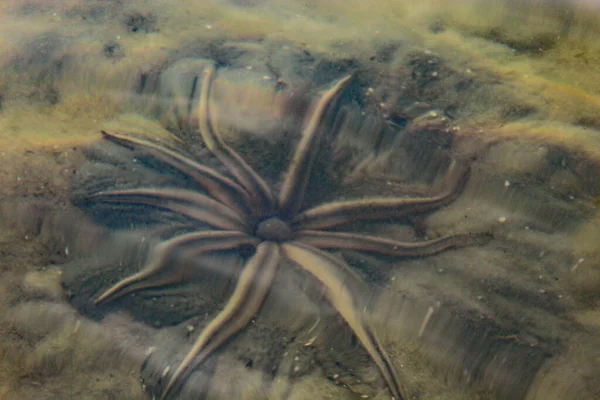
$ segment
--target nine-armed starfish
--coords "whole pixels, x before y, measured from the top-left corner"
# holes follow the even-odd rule
[[[303,200],[321,140],[319,125],[328,106],[350,77],[341,79],[321,96],[305,119],[302,135],[276,197],[265,181],[231,148],[223,141],[212,122],[209,98],[214,71],[213,67],[205,68],[199,105],[200,133],[208,150],[221,161],[230,174],[226,176],[179,153],[149,141],[118,133],[102,132],[105,138],[122,146],[140,151],[175,169],[204,189],[202,193],[186,189],[164,188],[143,188],[102,192],[91,196],[91,200],[111,203],[145,205],[181,214],[190,219],[209,226],[214,229],[181,234],[162,242],[152,250],[147,266],[139,272],[119,282],[96,299],[95,304],[110,302],[128,293],[142,289],[181,283],[189,275],[184,266],[169,262],[172,252],[186,248],[193,255],[252,247],[256,250],[246,261],[235,288],[225,307],[202,331],[192,348],[171,377],[162,394],[163,400],[183,384],[193,369],[248,323],[259,310],[269,290],[281,259],[286,257],[318,280],[323,287],[326,298],[347,324],[375,363],[394,398],[400,400],[408,395],[398,377],[394,365],[366,320],[354,294],[345,282],[344,273],[350,268],[346,263],[323,250],[348,249],[389,256],[423,256],[433,254],[451,247],[465,245],[473,240],[469,235],[458,235],[414,243],[408,243],[366,235],[329,230],[357,221],[386,221],[428,211],[448,204],[458,195],[468,176],[468,172],[462,174],[452,187],[435,196],[423,198],[372,197],[327,203],[308,209],[303,209]]]

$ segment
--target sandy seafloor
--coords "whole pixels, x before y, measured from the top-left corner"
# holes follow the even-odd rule
[[[93,305],[94,298],[112,284],[142,267],[145,252],[159,241],[158,232],[186,225],[182,219],[150,210],[95,206],[79,201],[91,192],[117,187],[187,185],[178,174],[102,140],[99,129],[114,129],[176,144],[213,166],[195,132],[198,77],[209,63],[217,68],[212,99],[224,137],[273,185],[277,183],[299,134],[302,118],[317,92],[349,73],[354,77],[324,122],[327,129],[309,201],[371,195],[424,195],[434,191],[451,159],[469,154],[473,173],[457,201],[415,219],[370,225],[371,233],[409,242],[466,232],[491,232],[492,239],[424,258],[392,259],[350,252],[340,254],[368,285],[369,317],[397,368],[411,399],[600,399],[600,9],[593,2],[529,1],[393,1],[231,0],[227,1],[3,0],[0,5],[0,399],[144,399],[159,395],[166,366],[175,367],[202,327],[223,307],[242,265],[241,254],[231,254],[202,261],[205,271],[190,284],[168,290],[142,293],[102,307]],[[325,300],[318,285],[292,265],[283,263],[262,309],[250,325],[199,366],[178,398],[240,399],[390,399],[374,364]]]

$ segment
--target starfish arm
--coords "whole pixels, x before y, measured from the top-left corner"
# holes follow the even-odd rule
[[[146,205],[167,210],[184,215],[192,219],[209,225],[219,229],[248,231],[248,222],[242,214],[204,195],[186,189],[156,188],[142,188],[101,192],[89,197],[93,201],[122,204],[133,204]]]
[[[320,281],[324,286],[328,300],[346,322],[374,361],[385,380],[395,400],[401,400],[405,398],[401,393],[407,393],[402,387],[392,362],[371,328],[365,323],[349,289],[344,282],[344,278],[340,272],[340,266],[336,264],[335,260],[324,255],[325,253],[313,247],[295,242],[281,244],[284,255],[293,261]]]
[[[101,131],[104,138],[125,147],[145,152],[157,160],[172,167],[192,181],[196,183],[200,186],[211,196],[233,209],[244,212],[246,208],[240,209],[239,203],[241,202],[245,207],[249,206],[250,202],[248,193],[242,187],[232,180],[222,175],[215,170],[198,163],[174,151],[154,143],[141,139],[115,132]]]
[[[325,92],[316,105],[315,109],[307,118],[300,142],[293,157],[289,166],[283,182],[279,197],[279,208],[285,214],[292,215],[298,212],[302,204],[304,195],[310,176],[314,160],[318,152],[321,136],[318,131],[318,128],[326,108],[334,97],[351,77],[350,75],[341,79],[330,89]]]
[[[469,177],[470,171],[468,167],[460,176],[452,188],[436,196],[420,198],[396,198],[376,197],[327,203],[302,212],[295,217],[292,222],[295,228],[304,230],[327,229],[352,222],[368,220],[375,220],[398,219],[409,215],[427,212],[447,205],[457,198]],[[456,168],[452,167],[447,175],[454,175]]]
[[[240,185],[249,193],[253,201],[253,211],[258,214],[270,213],[274,205],[274,199],[271,190],[263,179],[245,162],[243,158],[225,143],[212,124],[210,120],[209,97],[214,71],[214,67],[207,67],[204,72],[204,76],[199,104],[199,123],[201,135],[207,147],[226,167],[237,180]]]
[[[190,256],[216,251],[229,250],[246,246],[255,246],[258,240],[241,232],[226,232],[204,231],[185,234],[163,242],[154,248],[147,266],[141,271],[120,281],[102,294],[95,300],[95,304],[109,303],[129,293],[143,289],[164,286],[182,282],[192,272],[181,263],[173,263],[169,262],[173,252],[179,249],[194,246],[189,252]]]
[[[366,235],[338,232],[304,230],[297,232],[295,239],[303,243],[311,245],[320,249],[352,250],[369,252],[397,257],[421,257],[436,254],[450,248],[464,246],[472,244],[484,234],[463,234],[448,236],[436,239],[417,242],[404,242]]]
[[[256,252],[248,261],[242,271],[235,289],[225,308],[206,326],[187,355],[172,376],[163,393],[161,399],[166,399],[169,393],[181,384],[194,366],[200,363],[228,339],[247,324],[260,308],[269,290],[280,260],[280,246],[273,242],[264,242],[257,246]]]

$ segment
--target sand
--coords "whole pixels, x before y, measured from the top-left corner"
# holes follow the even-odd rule
[[[144,399],[160,394],[167,366],[174,368],[200,331],[225,304],[247,254],[228,254],[187,261],[201,273],[184,287],[140,293],[103,307],[92,302],[105,288],[142,267],[147,253],[163,237],[187,225],[183,218],[146,209],[121,209],[85,203],[85,196],[111,187],[164,186],[189,187],[189,182],[158,163],[101,140],[100,129],[116,129],[181,147],[211,167],[222,168],[206,152],[196,133],[197,79],[205,65],[217,65],[213,102],[225,139],[276,188],[299,135],[299,127],[312,98],[333,81],[351,72],[354,78],[326,119],[327,136],[308,192],[308,203],[369,195],[424,195],[436,189],[451,159],[472,156],[472,174],[462,194],[450,206],[410,220],[360,227],[376,234],[408,241],[466,232],[490,232],[492,239],[425,258],[392,259],[351,252],[339,253],[368,285],[369,316],[414,399],[592,399],[600,397],[597,373],[600,368],[600,216],[600,84],[597,55],[598,13],[593,3],[512,1],[499,5],[484,1],[406,3],[383,1],[225,1],[12,1],[0,5],[0,399]],[[390,398],[375,366],[322,295],[321,288],[295,265],[283,262],[262,310],[250,324],[196,370],[178,398],[243,399]]]

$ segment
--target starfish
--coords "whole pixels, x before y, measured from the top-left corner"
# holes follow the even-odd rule
[[[327,108],[351,77],[347,75],[323,93],[305,119],[301,138],[276,196],[262,177],[249,166],[242,157],[223,140],[213,124],[209,100],[214,67],[205,68],[198,108],[199,131],[207,149],[222,163],[229,173],[225,175],[167,147],[127,134],[102,131],[104,138],[121,146],[140,151],[178,171],[202,188],[203,192],[187,189],[165,188],[145,188],[105,191],[90,196],[90,200],[109,203],[143,205],[178,213],[194,221],[210,226],[209,230],[199,230],[177,235],[162,242],[152,249],[146,266],[139,272],[122,280],[107,290],[95,300],[95,304],[104,304],[138,290],[181,283],[192,273],[184,266],[169,262],[174,251],[185,249],[191,256],[250,247],[255,251],[245,262],[234,290],[225,306],[202,331],[189,352],[172,375],[162,393],[163,400],[181,388],[191,371],[246,325],[259,310],[271,286],[281,260],[286,257],[317,280],[322,287],[326,298],[351,329],[378,369],[393,397],[397,400],[407,398],[407,390],[399,379],[393,363],[364,315],[357,296],[348,286],[346,273],[353,270],[344,262],[327,251],[347,249],[395,257],[417,257],[435,254],[451,247],[466,245],[472,241],[471,235],[454,235],[426,241],[408,243],[369,235],[338,231],[340,227],[357,221],[387,221],[429,211],[446,205],[456,198],[468,177],[468,168],[449,188],[434,196],[414,198],[376,197],[331,202],[303,210],[304,197],[321,141],[319,126]]]

